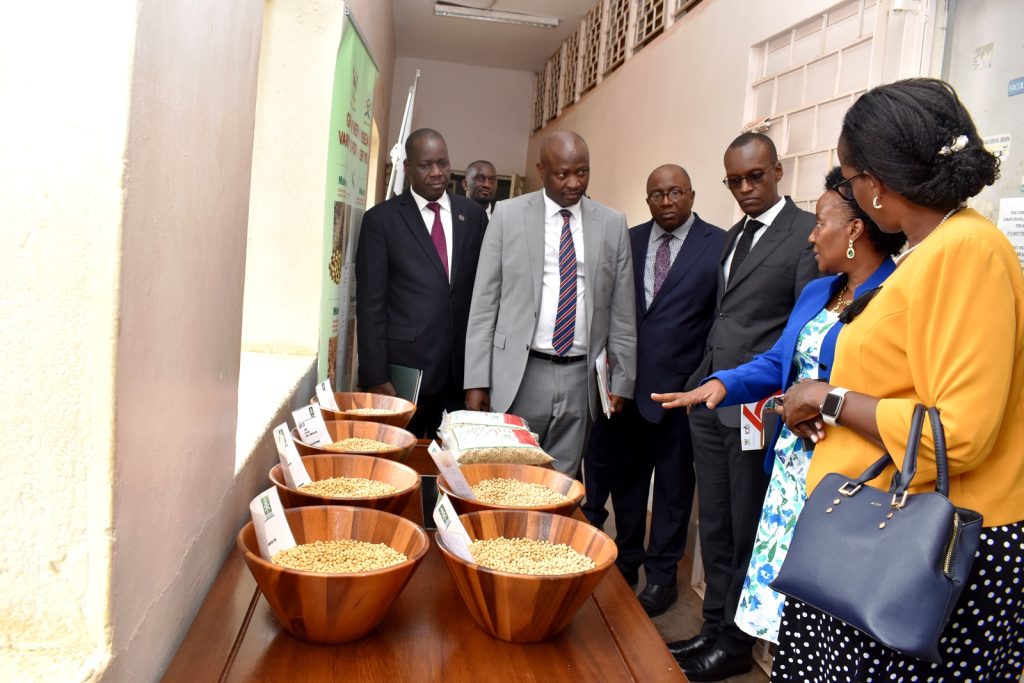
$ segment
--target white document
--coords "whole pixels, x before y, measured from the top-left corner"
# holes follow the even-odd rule
[[[741,404],[740,409],[740,425],[741,449],[745,451],[763,449],[765,444],[764,423],[762,412],[766,403],[771,397],[767,397],[756,402]],[[778,395],[782,392],[777,392],[774,396]]]
[[[610,367],[608,359],[607,349],[605,347],[598,355],[595,362],[597,375],[598,391],[600,398],[603,411],[606,417],[610,418],[611,414],[611,402],[610,381],[609,377],[610,373]]]
[[[310,404],[292,412],[299,435],[300,440],[305,444],[315,446],[334,442],[327,428],[319,404]]]
[[[438,531],[446,547],[458,557],[468,562],[476,563],[469,550],[469,545],[472,541],[458,517],[458,515],[446,494],[442,493],[438,498],[433,513],[433,518]]]
[[[316,396],[320,405],[325,408],[336,412],[340,412],[329,378],[316,385]]]
[[[274,428],[273,432],[285,481],[290,488],[296,489],[312,482],[296,448],[286,421]]]
[[[1000,199],[998,226],[1007,236],[1017,253],[1023,267],[1024,265],[1024,197],[1008,197]]]
[[[432,441],[427,450],[439,470],[454,493],[463,498],[475,500],[475,494],[462,473],[459,466],[451,452],[442,449],[436,441]]]
[[[297,546],[289,526],[276,487],[272,486],[252,500],[249,506],[254,525],[261,556],[269,562],[277,552]]]

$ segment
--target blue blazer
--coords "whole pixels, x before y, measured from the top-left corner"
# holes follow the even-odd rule
[[[680,390],[701,361],[707,336],[713,320],[716,302],[719,257],[725,240],[725,231],[704,221],[695,213],[693,223],[671,267],[661,288],[648,307],[645,300],[644,287],[644,272],[653,220],[629,230],[634,269],[637,325],[637,339],[635,400],[638,411],[649,422],[660,423],[666,411],[649,397],[652,392],[667,392]]]
[[[758,401],[780,390],[785,390],[794,382],[796,371],[792,361],[799,335],[806,324],[818,314],[837,291],[840,279],[838,275],[812,280],[803,288],[781,336],[772,348],[734,369],[716,372],[706,378],[704,382],[714,378],[720,380],[727,388],[727,395],[720,405],[735,405]],[[843,324],[839,322],[829,330],[823,341],[819,358],[819,377],[827,382],[833,365],[836,341]],[[859,288],[862,292],[879,286],[896,268],[891,258],[884,258],[878,268]],[[766,449],[765,470],[770,473],[774,463],[774,449],[781,427],[779,422]]]

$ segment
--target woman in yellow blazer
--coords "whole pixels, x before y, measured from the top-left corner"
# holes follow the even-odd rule
[[[794,431],[818,441],[808,475],[808,492],[830,471],[857,477],[886,450],[901,465],[914,404],[938,407],[945,429],[950,470],[949,496],[955,504],[982,512],[985,527],[972,572],[940,640],[941,666],[891,651],[861,633],[797,601],[787,601],[772,680],[885,681],[1017,681],[1024,666],[1024,410],[1021,399],[1024,382],[1024,279],[1017,255],[1005,236],[986,219],[963,203],[998,177],[998,161],[986,151],[970,116],[949,84],[934,79],[911,79],[875,88],[861,97],[846,114],[837,150],[844,180],[833,189],[853,198],[884,231],[905,233],[909,240],[895,271],[867,307],[839,336],[830,383],[806,382],[787,391],[784,417]],[[914,490],[935,490],[935,461],[930,429],[924,429]],[[888,471],[873,483],[885,489],[893,472]]]

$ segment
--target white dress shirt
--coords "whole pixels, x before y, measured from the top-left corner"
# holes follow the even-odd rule
[[[544,264],[539,314],[531,348],[544,353],[555,354],[552,341],[560,291],[559,251],[563,220],[559,212],[564,209],[571,211],[570,226],[577,264],[576,323],[573,344],[567,356],[585,355],[587,351],[587,340],[586,317],[584,301],[585,288],[584,245],[582,227],[582,214],[580,202],[568,207],[561,207],[547,196],[546,192],[542,191],[544,199]]]
[[[753,235],[750,249],[752,251],[754,246],[771,225],[785,206],[785,197],[780,197],[777,203],[757,216],[747,216],[743,226],[745,227],[747,221],[754,220],[761,222],[763,226],[755,231]],[[723,269],[726,285],[728,285],[728,279],[733,258],[736,249],[742,236],[742,231],[733,244],[728,256],[723,264]]]
[[[441,208],[439,213],[445,238],[448,267],[448,276],[450,281],[452,265],[452,250],[453,240],[452,215],[449,197],[446,191],[437,201]],[[430,200],[423,198],[410,188],[410,192],[417,206],[425,224],[428,236],[431,235],[435,215],[432,209],[427,206]]]
[[[669,264],[667,268],[671,269],[691,228],[695,221],[695,216],[692,212],[685,222],[670,233],[666,231],[655,222],[653,223],[646,254],[644,276],[644,296],[645,303],[649,307],[653,298],[653,289],[654,285],[656,256],[664,235],[670,235],[669,244]]]

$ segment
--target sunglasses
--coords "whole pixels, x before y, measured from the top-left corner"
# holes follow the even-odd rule
[[[831,186],[829,189],[836,192],[846,200],[849,201],[854,201],[854,195],[851,181],[865,174],[865,172],[861,171],[855,175],[845,179]]]

